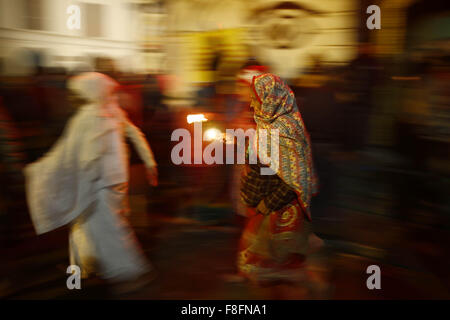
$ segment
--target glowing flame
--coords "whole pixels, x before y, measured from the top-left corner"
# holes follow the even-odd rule
[[[207,121],[207,120],[204,115],[205,114],[189,114],[191,115],[187,115],[187,120],[188,124],[190,124],[196,122],[200,122]]]

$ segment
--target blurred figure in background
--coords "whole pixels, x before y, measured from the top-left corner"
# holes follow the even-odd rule
[[[27,197],[34,226],[38,234],[46,233],[67,224],[71,225],[69,239],[71,264],[80,266],[83,278],[98,272],[100,276],[112,282],[118,292],[127,291],[142,285],[147,281],[151,266],[139,248],[134,235],[123,215],[129,209],[126,200],[129,177],[127,167],[127,150],[124,141],[125,135],[131,139],[147,168],[149,181],[153,185],[157,185],[157,176],[156,165],[151,150],[139,129],[129,122],[128,118],[118,105],[115,91],[119,85],[109,77],[99,73],[85,73],[70,79],[68,85],[71,92],[71,101],[79,106],[79,110],[69,122],[62,136],[49,153],[39,160],[26,167],[25,172],[27,187]]]
[[[0,187],[1,193],[0,210],[1,244],[1,248],[7,248],[14,245],[17,239],[15,229],[17,219],[25,209],[23,203],[23,179],[22,170],[25,163],[25,157],[23,153],[20,137],[11,118],[3,105],[0,96],[0,178]]]
[[[103,56],[99,56],[94,59],[94,63],[95,69],[96,71],[104,74],[112,78],[117,81],[120,76],[121,76],[119,71],[114,60],[111,58]]]
[[[378,79],[379,67],[377,62],[373,55],[373,46],[368,43],[359,43],[358,56],[347,66],[344,75],[344,85],[340,90],[340,94],[346,97],[342,103],[340,113],[341,117],[339,120],[342,125],[342,144],[345,151],[352,153],[360,151],[366,146],[369,132],[370,117],[373,105],[372,89],[375,85]]]
[[[13,120],[4,106],[0,96],[0,253],[2,257],[2,263],[0,266],[0,295],[12,288],[13,278],[12,274],[20,272],[18,269],[11,266],[12,257],[17,253],[12,250],[8,250],[24,242],[26,233],[23,231],[28,231],[24,222],[28,215],[26,205],[24,191],[24,183],[22,171],[25,164],[25,156],[23,152],[23,146],[21,142],[20,136]],[[16,255],[21,255],[20,250]]]
[[[308,249],[308,241],[311,225],[310,202],[318,187],[313,166],[309,137],[296,104],[293,92],[280,78],[271,74],[264,74],[254,78],[252,85],[252,105],[258,130],[279,129],[279,157],[274,160],[278,163],[276,175],[261,175],[260,170],[263,163],[269,163],[266,154],[258,153],[258,164],[249,164],[242,178],[241,193],[242,200],[249,208],[250,213],[248,223],[242,235],[238,257],[238,269],[243,276],[258,283],[271,283],[279,281],[297,282],[301,280],[305,259]],[[256,152],[251,145],[248,152]]]

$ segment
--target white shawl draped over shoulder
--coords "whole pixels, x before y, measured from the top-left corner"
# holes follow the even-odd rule
[[[128,174],[126,166],[123,161],[123,153],[120,149],[120,125],[122,113],[117,104],[113,93],[117,85],[115,81],[104,75],[97,73],[86,73],[69,80],[69,87],[89,102],[80,108],[67,125],[63,134],[49,152],[43,157],[25,168],[27,199],[33,223],[38,234],[48,232],[71,222],[75,219],[89,207],[95,203],[98,190],[108,184],[122,183],[128,181]],[[103,179],[105,171],[105,156],[108,161],[107,169],[109,178],[107,182]]]

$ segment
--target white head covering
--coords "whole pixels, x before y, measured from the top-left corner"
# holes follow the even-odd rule
[[[117,97],[114,93],[119,88],[119,84],[111,78],[103,74],[95,72],[87,72],[71,78],[68,82],[68,88],[97,108],[102,116],[120,116],[121,111],[118,107]]]
[[[87,72],[71,78],[68,82],[68,88],[74,92],[78,94],[87,101],[96,103],[100,102],[104,102],[117,88],[119,84],[111,78],[103,74],[95,72]]]

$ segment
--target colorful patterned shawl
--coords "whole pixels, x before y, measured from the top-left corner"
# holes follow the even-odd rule
[[[297,194],[299,202],[309,219],[311,219],[310,208],[310,203],[312,196],[318,191],[318,184],[313,165],[310,139],[295,101],[295,96],[289,87],[278,77],[272,74],[264,74],[253,78],[252,87],[255,95],[260,102],[260,106],[256,106],[254,112],[254,117],[257,124],[257,129],[279,130],[279,154],[271,157],[276,162],[277,175],[286,183],[294,189]],[[269,162],[267,155],[259,154],[259,158],[265,163]],[[270,150],[270,135],[268,141],[268,150]]]

